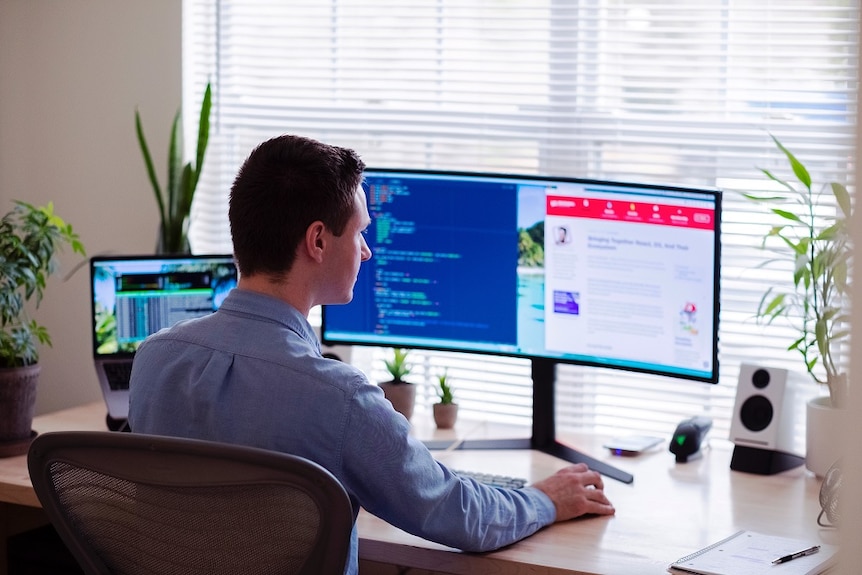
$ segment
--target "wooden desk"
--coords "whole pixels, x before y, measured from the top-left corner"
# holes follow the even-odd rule
[[[838,544],[838,532],[818,527],[820,481],[801,467],[777,475],[761,476],[729,470],[733,444],[724,438],[711,438],[702,458],[677,465],[666,441],[639,457],[615,457],[601,446],[601,437],[564,437],[571,446],[635,475],[631,485],[605,478],[605,489],[616,509],[615,516],[587,518],[556,524],[505,549],[487,554],[467,554],[407,534],[364,512],[359,516],[360,558],[438,572],[476,575],[504,573],[636,575],[665,574],[668,563],[743,529]],[[543,453],[528,451],[464,451],[436,452],[436,458],[451,468],[486,471],[523,477],[535,482],[567,464]]]
[[[0,458],[0,575],[7,575],[7,537],[47,523],[47,519],[41,509],[40,504],[33,490],[28,471],[26,455]],[[105,419],[105,407],[103,403],[98,402],[36,417],[33,423],[33,429],[40,433],[65,430],[107,430]]]
[[[105,412],[105,405],[99,402],[64,410],[50,414],[38,416],[34,419],[33,429],[40,433],[69,430],[95,430],[106,431]],[[0,502],[39,508],[40,504],[32,488],[27,467],[26,455],[0,459]]]
[[[664,443],[645,454],[631,458],[611,456],[601,445],[601,438],[568,438],[572,446],[634,474],[634,484],[628,485],[606,478],[605,490],[618,511],[615,516],[581,519],[551,526],[529,538],[497,552],[482,554],[465,553],[409,535],[362,511],[359,518],[360,559],[445,573],[480,575],[494,573],[640,575],[665,574],[668,563],[743,528],[837,544],[838,533],[817,527],[819,480],[801,467],[774,476],[759,476],[729,470],[733,445],[721,438],[712,438],[703,458],[677,465]],[[435,452],[438,460],[454,468],[502,473],[537,480],[567,464],[548,455],[530,451],[452,451]],[[0,534],[12,534],[20,511],[39,507],[29,480],[25,456],[0,459]],[[105,430],[103,404],[96,403],[35,418],[34,428],[41,433],[60,429]],[[472,427],[461,422],[453,435],[500,435],[489,426]],[[0,573],[5,569],[5,546],[2,547]]]

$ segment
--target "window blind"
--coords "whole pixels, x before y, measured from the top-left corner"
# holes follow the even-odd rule
[[[792,177],[768,135],[775,134],[806,164],[817,182],[852,181],[857,82],[858,6],[851,0],[738,0],[410,0],[186,0],[184,4],[184,104],[194,110],[209,79],[214,85],[213,135],[193,209],[191,240],[195,252],[222,252],[231,250],[226,206],[230,185],[241,162],[257,143],[281,133],[296,133],[358,150],[369,166],[523,173],[719,187],[723,190],[720,335],[720,382],[717,386],[593,368],[562,366],[558,369],[558,428],[610,432],[670,433],[681,418],[703,414],[714,418],[713,434],[727,436],[739,367],[744,362],[801,370],[799,354],[785,350],[795,335],[786,325],[760,326],[753,317],[761,296],[768,286],[789,284],[789,270],[766,266],[760,239],[772,222],[766,212],[743,198],[741,192],[773,190],[758,168]],[[414,351],[414,381],[420,385],[418,417],[435,401],[434,373],[448,365],[457,399],[467,415],[529,424],[529,363],[519,359]],[[358,350],[356,355],[372,379],[383,380],[382,350]],[[194,142],[193,126],[187,125],[187,142]]]

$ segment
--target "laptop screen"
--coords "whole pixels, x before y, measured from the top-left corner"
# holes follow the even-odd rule
[[[183,320],[207,315],[216,310],[232,288],[236,287],[238,274],[231,255],[161,255],[157,256],[98,256],[90,259],[93,351],[95,359],[106,358],[132,357],[136,349],[147,336]]]

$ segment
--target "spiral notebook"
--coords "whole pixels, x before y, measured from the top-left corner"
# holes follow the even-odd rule
[[[676,561],[667,568],[670,573],[705,575],[817,575],[823,573],[837,563],[837,546],[802,540],[783,537],[742,530],[720,541]],[[774,560],[809,548],[815,545],[820,545],[818,552],[778,564],[773,564]]]

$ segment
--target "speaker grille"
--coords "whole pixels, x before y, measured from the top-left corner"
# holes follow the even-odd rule
[[[754,387],[758,389],[762,389],[769,385],[770,381],[770,375],[768,370],[764,369],[757,369],[753,374],[751,379]]]
[[[769,426],[773,419],[774,413],[774,409],[771,401],[762,395],[754,395],[745,400],[740,410],[740,418],[741,422],[748,430],[756,432],[764,430]]]

